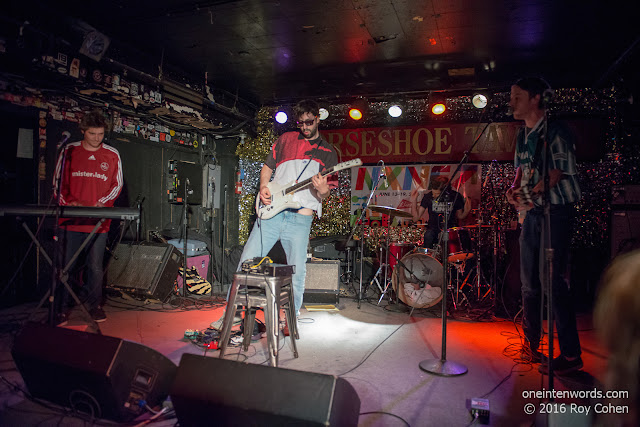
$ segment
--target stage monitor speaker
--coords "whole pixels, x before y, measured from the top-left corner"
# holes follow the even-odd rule
[[[167,396],[177,370],[176,365],[159,352],[136,343],[117,338],[62,328],[57,328],[35,323],[27,323],[14,341],[12,356],[31,395],[75,410],[97,419],[103,418],[118,421],[130,420],[147,411],[144,406],[154,407],[162,403]]]
[[[229,360],[201,356],[185,353],[182,357],[170,395],[180,426],[236,425],[241,426],[357,426],[360,408],[360,400],[354,388],[345,379],[334,376],[238,362]]]
[[[617,257],[616,256],[636,249],[640,249],[640,210],[636,209],[628,209],[626,210],[613,210],[611,214],[611,258]]]
[[[172,291],[180,267],[182,263],[182,255],[173,245],[161,243],[150,243],[146,242],[139,244],[119,244],[116,248],[108,268],[106,278],[106,286],[145,297],[165,301]]]

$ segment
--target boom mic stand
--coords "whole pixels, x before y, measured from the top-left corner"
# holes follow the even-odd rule
[[[419,365],[420,369],[431,374],[442,376],[457,376],[465,374],[468,370],[466,366],[446,359],[446,338],[447,306],[446,308],[447,296],[448,257],[446,253],[443,254],[443,270],[442,309],[441,313],[442,323],[442,336],[441,359],[429,359],[421,361]],[[443,198],[445,202],[444,217],[444,227],[442,235],[442,248],[446,250],[449,238],[448,228],[449,214],[448,198],[448,194],[453,179],[468,160],[469,153],[473,150],[486,130],[493,120],[489,120],[483,129],[478,135],[469,150],[465,152],[462,159],[458,164],[449,181],[438,198],[438,202]],[[451,203],[455,206],[455,198]]]

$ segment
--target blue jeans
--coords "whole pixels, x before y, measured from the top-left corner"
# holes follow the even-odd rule
[[[107,233],[96,233],[84,248],[86,255],[87,268],[81,293],[79,296],[80,301],[84,303],[89,311],[98,307],[102,301],[102,291],[104,271],[104,255],[107,239]],[[80,247],[88,235],[87,233],[62,230],[60,233],[60,238],[65,248],[64,256],[63,269],[66,265]],[[56,289],[56,307],[59,313],[67,308],[69,301],[69,294],[64,284],[60,283]],[[73,265],[69,272],[74,270]]]
[[[307,253],[310,229],[314,215],[302,215],[290,210],[284,210],[272,218],[264,220],[257,219],[244,248],[236,271],[240,271],[242,262],[250,258],[266,256],[279,239],[285,252],[288,264],[295,265],[295,272],[292,276],[292,282],[296,315],[299,315],[299,311],[302,305],[305,286]]]
[[[565,277],[569,253],[570,233],[568,221],[572,206],[562,205],[552,205],[550,217],[551,235],[551,245],[553,249],[552,268],[553,272],[552,281],[552,308],[561,354],[568,357],[576,357],[582,354],[576,324],[575,312],[567,281]],[[535,208],[528,212],[523,223],[520,238],[520,256],[523,309],[523,327],[525,335],[533,349],[537,349],[540,340],[541,320],[541,303],[542,287],[541,282],[544,277],[544,214],[542,208]]]

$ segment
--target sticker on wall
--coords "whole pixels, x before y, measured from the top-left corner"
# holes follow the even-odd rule
[[[70,68],[69,70],[69,74],[71,77],[78,78],[80,69],[79,71],[80,62],[78,58],[74,58],[71,62]]]

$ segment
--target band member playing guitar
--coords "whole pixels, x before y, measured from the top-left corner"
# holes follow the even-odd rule
[[[295,265],[295,272],[292,277],[296,314],[298,314],[302,304],[305,285],[307,249],[314,210],[320,217],[322,208],[322,200],[330,195],[330,187],[337,187],[337,177],[320,173],[337,165],[337,152],[318,132],[319,120],[319,107],[315,101],[300,101],[293,109],[300,132],[286,132],[277,139],[261,171],[259,196],[262,206],[269,206],[272,202],[272,195],[269,181],[275,169],[273,181],[279,185],[311,179],[311,184],[292,195],[295,208],[285,208],[267,219],[260,217],[260,207],[257,206],[258,217],[247,241],[240,259],[239,271],[244,260],[266,256],[279,239],[286,255],[288,264]]]
[[[551,245],[553,249],[552,268],[552,305],[560,349],[560,355],[552,361],[554,372],[560,376],[582,369],[581,350],[576,324],[575,314],[565,274],[569,253],[570,229],[568,220],[574,203],[581,198],[575,160],[575,149],[571,133],[566,125],[559,121],[547,122],[546,106],[552,95],[549,85],[543,79],[532,77],[519,80],[511,89],[510,107],[515,119],[523,120],[525,125],[517,135],[515,158],[516,175],[513,185],[507,192],[507,199],[521,211],[528,211],[522,225],[520,240],[520,253],[523,311],[523,328],[527,342],[522,352],[523,357],[540,364],[542,356],[539,350],[541,335],[541,324],[542,264],[545,258],[541,255],[544,244],[544,214],[542,206],[542,196],[544,189],[543,153],[546,139],[549,188]],[[543,363],[538,370],[543,373],[549,373],[548,365]]]

